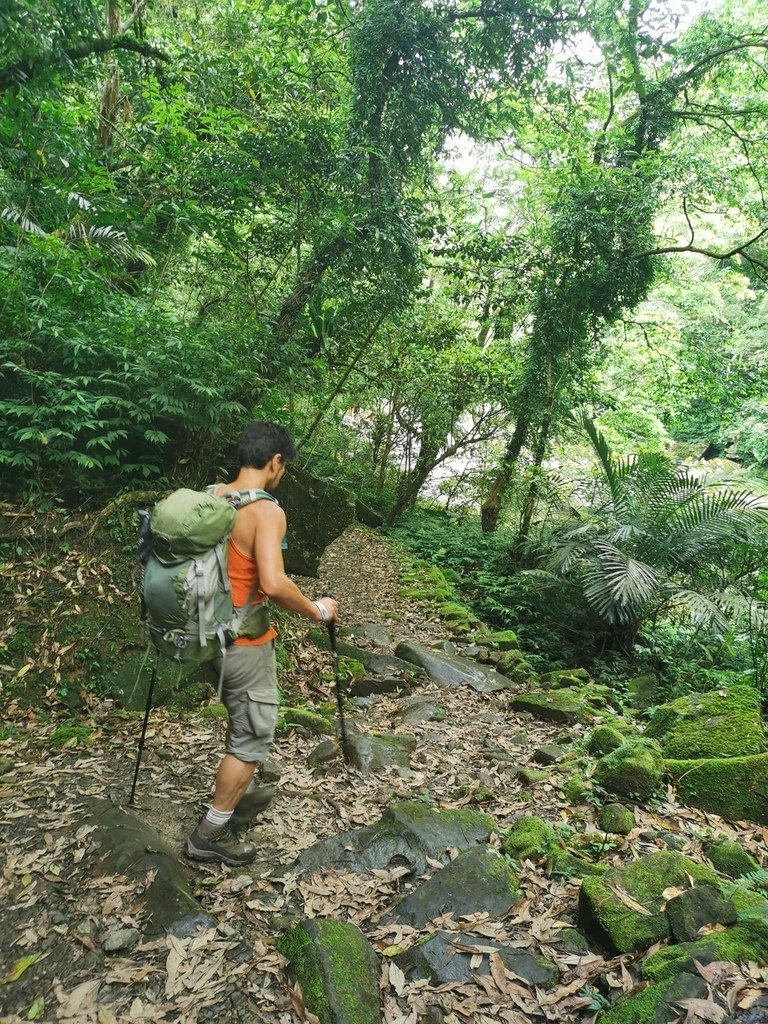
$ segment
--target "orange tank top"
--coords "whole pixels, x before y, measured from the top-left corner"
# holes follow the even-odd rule
[[[247,555],[230,539],[228,557],[228,575],[230,581],[233,605],[237,608],[245,604],[254,587],[258,582],[258,568],[255,560]],[[234,641],[235,645],[244,646],[257,646],[262,645],[274,639],[277,635],[276,631],[271,627],[263,635],[255,638],[240,636]],[[265,597],[262,591],[258,590],[252,602],[252,607],[260,605]],[[243,627],[247,630],[247,619]]]

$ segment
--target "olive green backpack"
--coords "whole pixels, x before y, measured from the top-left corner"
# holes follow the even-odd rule
[[[247,616],[249,634],[258,636],[269,629],[269,612],[266,600],[252,609],[251,604],[258,591],[257,583],[244,605],[238,608],[233,605],[227,567],[229,536],[234,525],[237,510],[257,500],[277,500],[266,491],[256,489],[215,495],[215,485],[204,492],[181,488],[159,502],[149,516],[144,514],[143,535],[140,542],[140,557],[143,564],[143,595],[144,618],[153,645],[161,654],[181,664],[195,666],[218,658],[236,638]]]

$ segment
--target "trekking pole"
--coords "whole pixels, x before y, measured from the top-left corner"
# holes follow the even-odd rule
[[[145,739],[149,717],[152,705],[153,692],[157,675],[159,652],[155,650],[152,671],[141,733],[139,741],[137,756],[128,805],[133,806],[142,755],[145,743]]]
[[[343,697],[338,662],[338,655],[336,643],[336,621],[332,619],[328,623],[329,642],[331,651],[340,729],[342,752],[345,762],[350,763],[351,759],[349,751],[343,705]],[[323,597],[333,597],[331,590],[323,593]]]

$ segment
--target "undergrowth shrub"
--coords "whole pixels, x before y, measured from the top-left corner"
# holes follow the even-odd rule
[[[0,484],[12,487],[14,493],[57,490],[72,495],[101,488],[111,490],[137,482],[155,479],[188,461],[212,459],[231,433],[239,430],[246,407],[254,403],[256,362],[235,339],[213,339],[178,322],[168,314],[116,289],[110,289],[78,252],[48,237],[31,241],[18,249],[0,248],[0,273],[9,284],[0,312],[0,331],[4,340],[4,357],[0,366]]]

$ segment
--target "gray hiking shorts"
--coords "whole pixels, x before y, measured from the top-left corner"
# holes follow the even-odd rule
[[[226,652],[222,698],[230,716],[225,751],[244,762],[264,762],[272,743],[277,722],[279,702],[277,687],[276,658],[274,640],[258,646],[230,646]],[[221,660],[209,663],[218,683]]]

